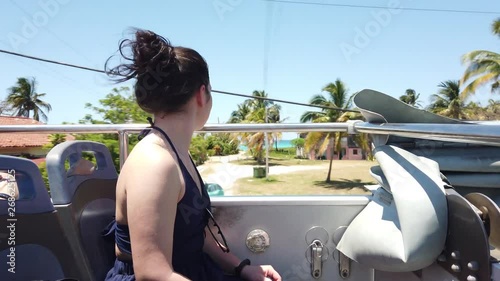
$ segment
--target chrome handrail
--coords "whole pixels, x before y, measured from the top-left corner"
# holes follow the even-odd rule
[[[338,122],[336,123],[299,123],[245,124],[241,123],[235,124],[208,124],[197,132],[265,132],[300,132],[323,131],[347,131],[349,123]],[[79,124],[77,125],[71,124],[65,125],[0,125],[0,133],[16,132],[29,133],[116,133],[121,131],[129,133],[137,133],[148,127],[148,124]]]
[[[486,145],[500,146],[500,124],[475,124],[471,123],[465,124],[435,124],[413,123],[407,124],[403,123],[399,124],[394,124],[388,123],[380,124],[360,123],[354,125],[356,133],[367,133],[377,135],[386,135],[422,139],[466,143],[470,143]]]
[[[391,123],[375,124],[360,121],[324,123],[295,123],[251,124],[208,124],[196,133],[225,132],[322,132],[328,131],[333,132],[347,132],[351,134],[365,133],[379,135],[395,136],[424,139],[500,146],[500,123],[437,124],[419,123]],[[13,133],[118,133],[120,148],[120,162],[122,165],[128,155],[128,134],[133,133],[138,133],[147,128],[149,124],[67,124],[63,125],[0,125],[0,134]]]
[[[0,125],[0,134],[11,133],[46,133],[50,134],[55,133],[118,133],[120,157],[120,167],[123,165],[128,155],[128,137],[130,133],[139,133],[148,127],[148,124],[65,124],[63,125]],[[209,132],[295,132],[328,131],[339,131],[344,132],[348,131],[349,123],[337,122],[339,123],[317,123],[307,124],[301,123],[295,124],[291,123],[269,124],[208,124],[196,133]]]

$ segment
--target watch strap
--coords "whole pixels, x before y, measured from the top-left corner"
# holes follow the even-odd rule
[[[236,267],[235,267],[234,271],[236,276],[239,277],[240,277],[242,269],[246,266],[251,264],[251,261],[248,259],[244,259],[246,260],[241,261],[239,265]]]

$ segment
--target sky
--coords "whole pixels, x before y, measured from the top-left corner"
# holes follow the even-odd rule
[[[397,98],[410,88],[420,94],[421,103],[427,106],[431,95],[436,93],[440,82],[451,79],[459,80],[467,66],[461,64],[461,57],[469,51],[481,49],[500,52],[500,39],[491,33],[491,23],[500,16],[500,0],[467,1],[463,0],[422,1],[402,0],[305,0],[301,2],[379,6],[383,8],[360,8],[297,4],[259,0],[217,0],[109,1],[43,0],[33,1],[7,0],[0,3],[0,49],[103,70],[106,59],[116,53],[120,39],[130,38],[129,28],[133,27],[151,30],[169,39],[173,45],[189,47],[198,51],[208,61],[212,89],[250,95],[255,90],[265,90],[271,98],[307,103],[313,95],[322,94],[321,88],[339,78],[344,82],[352,93],[365,89],[373,89]],[[46,93],[45,101],[51,104],[53,110],[48,113],[48,123],[77,122],[92,111],[84,107],[86,103],[98,104],[114,87],[128,86],[132,83],[115,84],[103,74],[44,63],[0,53],[0,99],[7,97],[7,89],[15,84],[18,77],[35,77],[38,82],[37,92]],[[244,98],[214,93],[214,104],[208,123],[224,123]],[[312,108],[302,106],[282,104],[281,118],[287,123],[298,123],[301,115]],[[400,10],[404,8],[489,11],[495,14],[485,14]],[[484,87],[470,99],[485,104],[489,98],[500,99]],[[287,133],[283,138],[293,138],[293,134]]]

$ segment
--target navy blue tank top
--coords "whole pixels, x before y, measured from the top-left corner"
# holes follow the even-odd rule
[[[198,179],[201,186],[201,194],[195,181],[181,160],[173,144],[168,136],[164,131],[157,127],[151,125],[151,128],[155,129],[162,133],[172,148],[178,159],[178,161],[185,183],[185,193],[181,200],[178,202],[174,228],[173,241],[172,264],[174,271],[192,280],[209,281],[223,280],[223,272],[203,250],[205,235],[206,237],[205,228],[208,224],[209,216],[207,209],[210,210],[211,206],[210,198],[197,169],[196,170]],[[106,231],[105,236],[110,236],[114,233],[115,242],[120,250],[125,253],[131,254],[130,238],[127,225],[119,225],[114,220]],[[131,262],[117,261],[119,263],[129,263],[132,269]],[[115,263],[115,267],[120,266]],[[194,166],[194,162],[190,159]]]

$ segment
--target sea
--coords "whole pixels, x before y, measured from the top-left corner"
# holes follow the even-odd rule
[[[279,148],[277,149],[284,148],[290,148],[294,147],[291,142],[291,140],[279,140],[278,143],[277,147]],[[240,150],[245,151],[247,150],[247,147],[245,145],[241,145],[239,146]],[[273,143],[272,148],[275,148],[276,146],[276,144]]]

